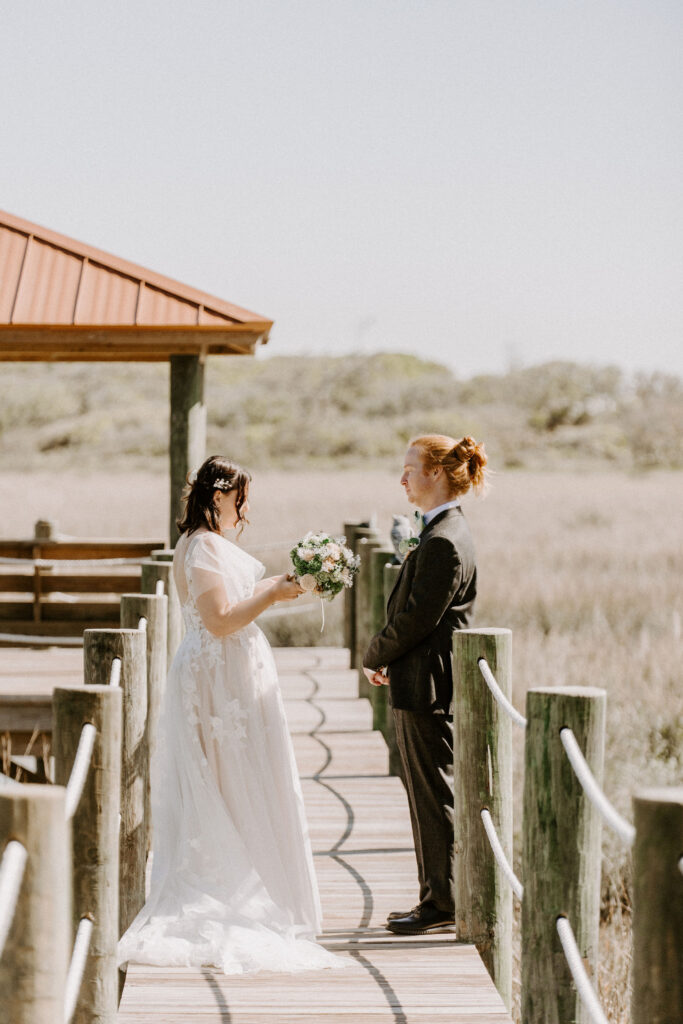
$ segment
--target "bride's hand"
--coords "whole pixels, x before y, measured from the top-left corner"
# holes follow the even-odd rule
[[[274,597],[274,601],[293,600],[299,597],[304,591],[295,579],[285,574],[274,578],[273,593]]]

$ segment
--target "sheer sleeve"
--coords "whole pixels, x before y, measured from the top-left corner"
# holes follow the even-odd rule
[[[187,552],[185,568],[188,590],[206,628],[214,633],[219,616],[225,612],[230,605],[239,599],[239,594],[232,592],[226,572],[224,558],[221,548],[222,538],[211,533],[204,533],[199,535]]]
[[[185,566],[188,591],[195,602],[208,591],[221,590],[225,600],[228,596],[225,587],[225,568],[220,549],[221,538],[210,533],[202,533],[193,542],[187,553]]]

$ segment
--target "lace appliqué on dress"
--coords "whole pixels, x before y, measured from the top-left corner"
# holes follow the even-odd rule
[[[247,719],[247,712],[242,709],[237,698],[225,702],[221,709],[222,715],[210,716],[210,729],[212,738],[219,742],[240,742],[246,739],[247,735],[246,725]]]

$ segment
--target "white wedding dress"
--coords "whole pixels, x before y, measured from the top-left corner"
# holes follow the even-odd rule
[[[225,638],[216,638],[203,624],[196,602],[205,594],[232,603],[249,598],[264,572],[263,565],[219,534],[204,531],[180,537],[172,568],[181,601],[186,631],[169,673],[152,764],[153,858],[149,898],[118,944],[119,961],[159,965],[212,966],[230,975],[265,970],[284,972],[345,964],[314,941],[321,928],[321,911],[302,796],[272,652],[263,633],[254,622]]]

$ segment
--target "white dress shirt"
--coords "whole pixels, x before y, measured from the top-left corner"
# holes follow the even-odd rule
[[[426,526],[441,512],[451,508],[456,508],[460,506],[459,500],[455,499],[440,505],[424,513],[424,525]]]

